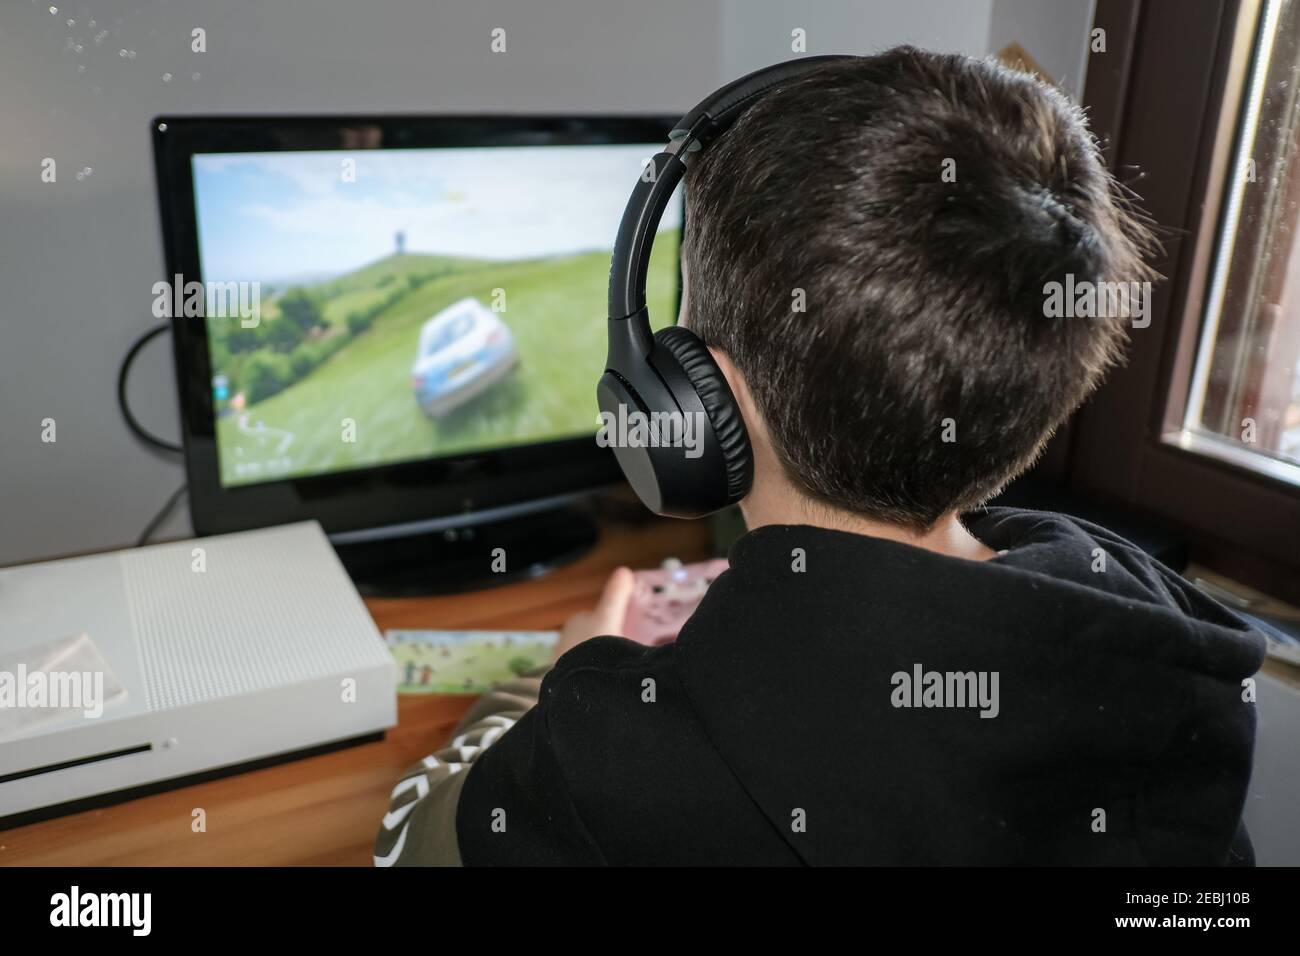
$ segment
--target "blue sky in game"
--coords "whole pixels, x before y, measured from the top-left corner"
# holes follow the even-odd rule
[[[201,265],[205,281],[313,282],[356,269],[394,252],[396,232],[404,233],[406,251],[506,260],[514,260],[611,249],[621,212],[646,159],[660,148],[660,144],[204,154],[193,157]],[[677,228],[681,223],[680,200],[672,202],[660,229]],[[346,160],[355,161],[355,181],[348,182],[344,174]]]

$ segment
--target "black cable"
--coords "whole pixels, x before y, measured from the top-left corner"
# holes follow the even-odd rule
[[[131,367],[139,352],[153,339],[171,329],[171,322],[164,322],[148,330],[136,339],[128,350],[120,365],[117,383],[117,394],[118,406],[129,429],[143,442],[161,450],[177,453],[184,452],[181,445],[159,437],[141,425],[130,409],[127,398],[127,383]],[[162,507],[151,519],[137,539],[136,547],[144,546],[170,514],[187,491],[187,485],[183,484],[169,497]]]
[[[163,322],[149,330],[136,339],[121,362],[117,384],[117,396],[119,408],[129,429],[142,441],[161,450],[180,454],[183,450],[181,445],[159,437],[142,426],[130,410],[127,399],[127,380],[132,365],[137,355],[148,342],[171,329],[170,322]]]
[[[136,541],[136,547],[143,547],[152,535],[170,514],[187,490],[187,485],[183,484],[169,497],[161,509],[155,514]]]

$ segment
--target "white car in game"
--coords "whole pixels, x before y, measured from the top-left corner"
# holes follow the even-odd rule
[[[467,297],[443,309],[424,323],[420,333],[416,360],[412,370],[412,386],[416,399],[424,413],[432,418],[439,418],[485,391],[508,375],[519,361],[511,331],[500,318],[472,297]]]

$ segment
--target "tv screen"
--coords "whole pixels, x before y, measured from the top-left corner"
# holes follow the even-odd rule
[[[205,321],[219,482],[228,488],[595,435],[598,422],[594,386],[604,367],[607,280],[612,245],[624,204],[645,162],[662,144],[640,143],[455,148],[194,153],[191,160],[199,265],[210,297]],[[658,327],[676,319],[681,203],[674,202],[664,215],[648,278],[648,302]],[[212,308],[213,286],[236,290],[242,309]]]

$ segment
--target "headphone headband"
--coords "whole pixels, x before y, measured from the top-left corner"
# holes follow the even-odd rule
[[[685,174],[688,156],[714,142],[759,98],[781,84],[842,57],[820,56],[786,62],[751,73],[719,89],[684,116],[672,130],[668,146],[653,157],[639,179],[623,214],[611,260],[607,330],[608,350],[605,370],[596,387],[603,425],[639,416],[643,434],[634,441],[630,435],[610,443],[626,478],[643,502],[655,513],[685,518],[702,516],[743,498],[753,481],[753,456],[745,421],[724,374],[705,343],[688,329],[674,325],[652,334],[646,300],[647,269],[656,232],[671,196]],[[684,447],[688,429],[692,436],[688,452]]]
[[[797,59],[759,69],[720,88],[683,116],[671,131],[669,145],[650,160],[654,170],[642,173],[625,209],[614,246],[610,272],[608,314],[613,336],[613,323],[629,320],[645,326],[643,332],[632,333],[637,343],[649,343],[649,324],[645,314],[647,269],[654,238],[664,210],[686,170],[686,155],[707,147],[725,132],[755,101],[775,87],[827,64],[853,57],[837,55],[824,55]]]

